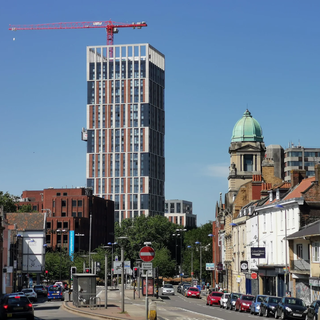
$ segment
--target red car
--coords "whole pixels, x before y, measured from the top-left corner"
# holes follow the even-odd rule
[[[220,305],[220,301],[223,295],[223,293],[221,292],[216,292],[214,291],[210,293],[207,297],[207,302],[206,304],[211,306],[215,304],[216,305]]]
[[[198,288],[194,287],[189,287],[189,289],[187,291],[185,295],[186,297],[190,297],[201,298],[200,295],[200,290],[199,292]]]
[[[254,299],[254,296],[252,295],[246,295],[242,294],[236,301],[235,306],[235,311],[250,311],[251,305]]]

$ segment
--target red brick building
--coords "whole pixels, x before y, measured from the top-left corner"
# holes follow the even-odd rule
[[[91,241],[91,251],[102,244],[106,245],[109,242],[113,242],[114,238],[114,202],[92,195],[92,190],[85,188],[65,188],[58,189],[50,188],[39,191],[23,191],[21,200],[18,204],[18,209],[24,205],[31,205],[33,211],[43,212],[47,212],[46,235],[46,241],[47,247],[56,250],[57,247],[61,247],[69,248],[70,241],[74,240],[74,252],[89,251],[90,215],[92,216]],[[70,231],[74,231],[75,238],[70,240]]]

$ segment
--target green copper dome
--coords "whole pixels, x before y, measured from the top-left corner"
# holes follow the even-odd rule
[[[248,109],[244,112],[244,113],[242,118],[236,123],[233,130],[231,142],[244,142],[248,141],[253,142],[263,142],[262,128],[261,127],[257,120],[254,119]]]

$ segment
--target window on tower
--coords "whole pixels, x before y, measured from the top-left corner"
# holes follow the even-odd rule
[[[253,155],[244,155],[244,171],[253,171]]]

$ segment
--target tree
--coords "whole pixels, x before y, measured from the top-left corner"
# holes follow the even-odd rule
[[[187,273],[191,272],[191,250],[193,253],[193,271],[195,276],[198,277],[200,276],[200,246],[201,248],[201,252],[202,260],[201,258],[202,269],[202,278],[207,280],[210,279],[211,275],[210,271],[206,271],[206,263],[212,263],[212,238],[207,235],[212,234],[212,222],[209,222],[195,229],[189,231],[185,233],[184,241],[185,249],[183,255],[183,270],[187,270]],[[199,244],[194,243],[199,241]],[[190,248],[187,247],[190,246]]]
[[[4,211],[7,212],[16,212],[16,204],[19,197],[11,195],[8,192],[4,193],[2,192],[4,191],[0,191],[0,207],[3,206]]]
[[[18,212],[25,213],[29,212],[33,212],[31,204],[24,204],[26,205],[21,205],[23,206],[19,207]]]
[[[160,270],[167,270],[167,268],[160,262],[166,260],[166,263],[170,262],[174,248],[174,244],[172,241],[172,235],[177,226],[168,220],[166,217],[162,216],[147,217],[143,215],[132,219],[126,219],[122,221],[120,226],[117,222],[115,228],[115,239],[119,244],[115,251],[120,257],[120,246],[123,245],[125,257],[125,260],[130,260],[132,267],[139,256],[139,251],[144,246],[144,242],[152,242],[151,246],[155,249],[155,256],[159,255],[165,256],[164,251],[159,251],[162,249],[167,249],[167,259],[162,258],[158,261]],[[125,235],[128,238],[124,240],[116,239]]]
[[[164,277],[170,277],[174,275],[175,273],[175,261],[171,259],[171,255],[170,251],[166,248],[162,248],[158,250],[157,251],[155,257],[153,261],[153,267],[159,267],[159,275],[163,276]]]

